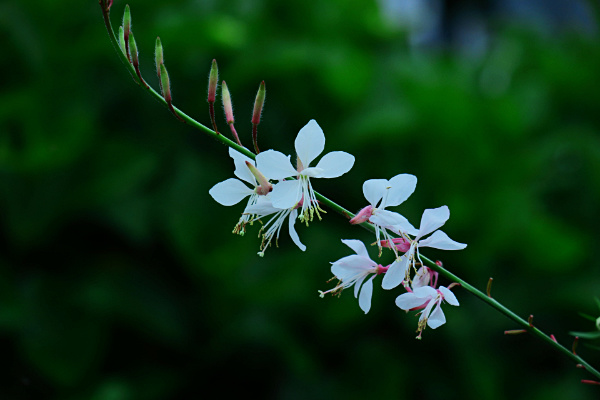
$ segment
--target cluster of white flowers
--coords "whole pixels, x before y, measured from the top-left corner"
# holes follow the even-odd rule
[[[368,223],[373,225],[380,258],[384,247],[391,249],[395,260],[385,267],[371,259],[365,245],[360,240],[341,240],[356,253],[333,262],[330,270],[339,281],[335,287],[321,294],[340,294],[342,290],[354,286],[354,295],[358,298],[360,307],[366,314],[370,309],[375,277],[382,275],[381,287],[388,290],[402,285],[406,292],[397,297],[396,305],[404,311],[419,310],[418,339],[426,325],[434,329],[445,323],[445,317],[440,307],[443,301],[455,306],[460,305],[453,293],[446,286],[437,287],[438,273],[424,266],[419,251],[420,246],[448,250],[457,250],[465,248],[466,244],[456,242],[439,229],[450,217],[448,206],[424,210],[418,230],[401,214],[385,209],[401,205],[416,189],[417,177],[409,174],[399,174],[390,179],[370,179],[363,183],[363,194],[369,203],[349,221],[353,224]],[[248,202],[233,232],[244,235],[246,225],[270,215],[270,218],[262,227],[259,234],[263,238],[258,255],[262,256],[274,237],[276,244],[282,227],[287,218],[290,238],[303,251],[307,248],[300,240],[294,226],[296,219],[308,224],[316,214],[320,220],[322,212],[312,187],[311,178],[336,178],[348,172],[354,164],[354,156],[342,151],[331,152],[323,156],[314,168],[309,165],[324,151],[325,139],[322,129],[312,120],[298,132],[295,144],[297,158],[296,167],[292,166],[291,157],[277,151],[269,150],[259,153],[255,161],[230,148],[230,154],[234,162],[236,179],[231,178],[217,184],[210,189],[209,194],[222,205],[231,206],[249,197]]]
[[[296,169],[291,162],[291,157],[274,150],[269,150],[259,153],[256,157],[256,163],[249,158],[230,148],[230,156],[234,159],[235,168],[234,175],[252,185],[252,189],[238,180],[231,178],[219,183],[211,188],[209,193],[220,204],[230,206],[238,203],[246,197],[250,196],[248,203],[233,233],[245,233],[245,225],[259,219],[272,215],[271,219],[263,225],[261,231],[262,241],[259,255],[264,257],[264,252],[275,236],[276,243],[285,218],[289,218],[289,234],[295,244],[303,251],[307,248],[302,244],[294,227],[296,217],[308,225],[316,213],[320,220],[320,212],[324,212],[319,205],[312,187],[311,178],[336,178],[348,172],[354,164],[354,156],[342,151],[331,152],[323,156],[314,168],[309,165],[323,152],[325,145],[325,135],[314,119],[299,131],[295,141],[295,148],[297,156]],[[278,181],[273,186],[269,181]]]

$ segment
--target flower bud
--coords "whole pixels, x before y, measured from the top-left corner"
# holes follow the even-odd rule
[[[410,249],[411,243],[410,241],[404,238],[393,238],[392,240],[392,244],[389,243],[389,240],[382,240],[379,242],[381,247],[390,248],[392,248],[392,245],[396,247],[400,252],[406,252]]]
[[[132,65],[136,68],[139,66],[138,51],[136,43],[134,37],[133,32],[130,32],[129,43],[129,49]]]
[[[207,99],[209,103],[215,103],[217,85],[218,81],[218,70],[217,63],[215,59],[213,59],[209,76],[208,95],[208,99]]]
[[[366,222],[370,217],[372,215],[373,207],[369,205],[359,211],[350,221],[351,224],[358,224]]]
[[[260,185],[256,189],[257,194],[261,195],[265,195],[272,191],[273,186],[269,183],[267,178],[250,162],[246,161],[245,163]]]
[[[119,46],[122,52],[127,56],[126,51],[124,36],[124,31],[122,26],[120,26],[119,29]]]
[[[222,84],[222,100],[225,114],[226,120],[228,124],[233,124],[234,122],[234,118],[232,106],[232,103],[229,91],[225,81],[223,81]]]
[[[251,121],[253,125],[258,125],[260,122],[262,112],[265,100],[266,94],[265,83],[266,82],[262,81],[259,87],[255,101],[254,106],[252,121]]]
[[[129,6],[128,3],[125,7],[123,18],[123,24],[125,36],[127,40],[131,31],[131,15]]]
[[[165,66],[166,65],[162,64],[160,66],[160,74],[161,84],[163,95],[164,98],[166,102],[170,104],[172,100],[171,94],[170,87],[169,77]]]
[[[155,60],[157,73],[160,75],[160,65],[164,63],[163,52],[162,43],[161,45],[160,37],[157,37],[156,41],[155,50]]]

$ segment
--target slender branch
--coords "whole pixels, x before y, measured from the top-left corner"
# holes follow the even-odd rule
[[[577,363],[582,365],[589,373],[600,379],[600,372],[572,351],[556,342],[553,336],[549,336],[529,322],[522,318],[493,298],[465,281],[421,254],[420,259],[431,268],[450,280],[458,283],[466,290],[519,325],[525,330]],[[185,123],[203,132],[219,142],[236,150],[254,160],[256,155],[246,148],[219,134],[195,120],[174,106],[170,109],[169,105],[161,95],[144,82],[126,55],[121,51],[111,23],[109,9],[106,5],[107,0],[98,0],[101,6],[105,24],[111,41],[121,60],[129,71],[134,81],[173,113]],[[348,219],[352,218],[356,215],[319,193],[315,192],[316,198],[325,205]],[[373,232],[374,226],[368,223],[362,223],[362,227]]]

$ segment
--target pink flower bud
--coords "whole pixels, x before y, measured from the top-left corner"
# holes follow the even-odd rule
[[[358,224],[366,222],[370,218],[372,214],[373,208],[371,205],[369,205],[359,211],[350,221],[351,224]]]
[[[262,81],[259,87],[255,101],[254,106],[252,121],[251,121],[253,125],[258,125],[260,122],[262,112],[265,100],[266,94],[265,83],[266,82]]]
[[[260,195],[265,195],[272,191],[273,187],[268,181],[268,179],[250,162],[246,161],[245,163],[260,185],[256,189],[256,193]]]
[[[215,59],[213,59],[209,76],[208,95],[208,99],[206,100],[210,103],[215,103],[217,85],[218,81],[218,69],[217,64]]]
[[[411,245],[410,241],[409,241],[404,238],[393,238],[392,241],[392,245],[396,247],[400,252],[406,252],[409,250]],[[381,247],[390,248],[392,248],[389,242],[389,240],[383,240],[379,242]]]
[[[225,81],[223,81],[222,84],[222,100],[226,118],[227,123],[229,124],[233,124],[234,122],[234,117],[233,113],[231,97]]]

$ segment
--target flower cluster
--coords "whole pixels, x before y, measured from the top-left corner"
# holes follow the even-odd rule
[[[342,151],[331,152],[324,155],[314,168],[309,165],[325,150],[325,135],[316,121],[312,120],[299,131],[295,141],[296,159],[296,167],[292,166],[291,157],[274,150],[267,150],[258,154],[255,161],[230,148],[230,155],[234,161],[235,169],[234,173],[240,180],[232,178],[219,183],[212,187],[208,193],[220,204],[230,206],[238,203],[249,196],[247,205],[233,232],[244,235],[245,226],[270,215],[271,217],[261,229],[259,234],[262,238],[259,255],[262,256],[274,237],[276,244],[282,227],[286,219],[288,220],[289,234],[295,244],[303,251],[307,248],[302,244],[294,227],[297,218],[308,226],[315,214],[321,219],[320,213],[324,212],[320,207],[311,183],[311,178],[336,178],[348,172],[354,164],[354,156]],[[245,181],[250,187],[239,180]]]
[[[409,174],[400,174],[388,179],[370,179],[363,183],[363,194],[369,205],[363,208],[350,220],[350,224],[367,224],[373,227],[380,258],[385,247],[392,250],[395,259],[386,267],[371,259],[365,245],[360,240],[341,240],[356,253],[332,263],[331,271],[339,282],[334,288],[320,293],[322,297],[327,293],[339,295],[344,289],[354,286],[354,295],[358,298],[360,308],[366,313],[370,310],[375,278],[382,274],[381,287],[387,290],[403,285],[407,292],[397,297],[396,305],[405,311],[418,310],[420,315],[418,326],[419,338],[426,326],[435,329],[446,322],[441,307],[443,300],[452,305],[458,305],[457,299],[449,289],[443,286],[437,287],[437,274],[423,265],[419,249],[423,247],[430,247],[444,250],[461,250],[467,246],[451,239],[440,228],[450,217],[448,206],[424,210],[418,230],[402,215],[387,208],[401,205],[415,190],[418,178]],[[229,153],[234,162],[234,174],[238,179],[230,178],[213,186],[208,193],[221,205],[232,206],[249,197],[248,202],[233,232],[243,235],[247,224],[270,217],[258,232],[262,239],[259,253],[261,257],[274,238],[276,245],[281,231],[287,219],[289,234],[293,242],[303,251],[307,248],[301,241],[295,229],[296,218],[308,225],[315,215],[320,219],[323,213],[312,186],[311,178],[336,178],[349,171],[354,163],[354,156],[339,150],[325,154],[315,166],[310,166],[325,148],[325,136],[316,121],[312,120],[298,132],[295,142],[296,164],[294,168],[290,157],[273,149],[258,153],[255,161],[233,149]]]
[[[320,292],[322,297],[327,293],[338,294],[344,289],[354,285],[355,297],[359,297],[359,306],[366,314],[370,309],[374,278],[383,273],[381,284],[383,289],[393,289],[402,284],[407,292],[397,297],[396,305],[405,311],[419,310],[420,317],[417,330],[419,339],[426,326],[435,329],[446,322],[441,306],[443,301],[455,306],[460,305],[453,293],[444,286],[437,287],[437,273],[424,266],[419,250],[420,247],[430,247],[445,250],[455,250],[464,249],[467,245],[453,240],[439,228],[450,218],[448,206],[424,210],[418,230],[402,215],[384,208],[399,205],[409,197],[415,189],[417,180],[413,175],[401,174],[389,179],[374,179],[366,181],[363,185],[363,191],[366,199],[370,204],[361,210],[350,222],[354,224],[367,222],[373,224],[380,257],[383,248],[390,248],[394,254],[394,261],[386,267],[370,259],[363,243],[356,240],[341,240],[357,253],[332,263],[331,271],[339,281],[338,285],[326,292]]]

